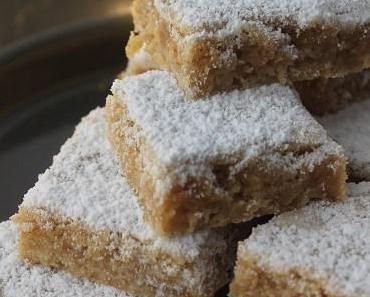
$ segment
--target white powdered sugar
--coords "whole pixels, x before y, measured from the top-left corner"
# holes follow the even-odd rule
[[[8,222],[0,223],[0,297],[7,297],[88,297],[129,297],[129,295],[109,287],[95,284],[83,279],[77,279],[65,273],[56,271],[46,268],[34,266],[29,266],[21,261],[17,252],[18,236],[18,230],[12,223]]]
[[[145,49],[146,45],[144,44],[138,52],[128,61],[128,65],[127,69],[133,68],[139,70],[142,72],[152,68],[156,68],[153,61],[152,57],[149,54]]]
[[[241,168],[250,159],[256,157],[276,158],[276,163],[283,163],[284,157],[277,155],[279,151],[287,151],[295,149],[315,147],[312,153],[308,153],[301,158],[311,165],[321,162],[326,153],[337,154],[341,153],[341,148],[328,138],[326,132],[312,117],[301,104],[297,96],[290,88],[275,84],[258,88],[219,94],[199,101],[187,101],[184,94],[178,86],[175,80],[169,73],[162,71],[150,71],[141,75],[127,78],[122,81],[116,80],[112,88],[113,94],[122,101],[127,108],[129,117],[139,126],[147,143],[151,146],[161,164],[172,167],[182,164],[192,165],[200,168],[201,164],[218,160],[223,160],[229,157],[238,156]],[[286,167],[291,168],[293,164],[289,163]]]
[[[330,136],[340,144],[343,146],[349,159],[349,164],[354,178],[360,180],[365,180],[370,181],[370,100],[366,100],[366,101],[355,103],[334,114],[330,114],[317,118],[320,123],[326,128]]]
[[[327,23],[355,25],[368,23],[370,19],[370,0],[154,0],[154,4],[159,14],[173,25],[178,27],[183,26],[194,32],[199,32],[217,28],[231,32],[247,23],[260,23],[264,25],[273,27],[277,24],[293,23],[302,28],[312,25],[319,22],[324,24]]]
[[[181,237],[170,239],[165,239],[158,236],[148,225],[144,224],[142,217],[142,211],[138,204],[137,199],[120,173],[119,166],[106,138],[106,128],[104,109],[97,109],[84,119],[77,127],[73,137],[66,142],[58,155],[54,157],[53,164],[44,174],[40,175],[38,182],[25,196],[21,208],[45,210],[49,213],[56,214],[84,225],[96,231],[116,232],[116,236],[132,237],[145,243],[151,248],[162,250],[174,255],[179,255],[183,258],[192,260],[208,247],[214,248],[225,247],[226,243],[223,233],[215,230],[204,231]]]
[[[337,294],[341,296],[370,296],[370,183],[357,185],[353,184],[349,186],[349,192],[352,196],[345,201],[339,203],[315,202],[300,210],[285,213],[273,219],[267,224],[256,228],[250,238],[240,245],[241,253],[246,252],[258,258],[258,264],[276,273],[284,273],[292,269],[296,269],[302,272],[307,276],[328,284],[325,293]]]

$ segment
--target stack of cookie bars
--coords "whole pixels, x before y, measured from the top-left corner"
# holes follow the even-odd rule
[[[370,0],[134,0],[133,7],[135,29],[126,49],[130,60],[127,70],[114,82],[105,109],[98,108],[85,117],[34,187],[26,195],[17,215],[11,221],[0,225],[0,286],[5,297],[32,296],[44,297],[71,296],[212,297],[232,280],[229,294],[233,297],[358,297],[370,297],[370,99],[370,53]],[[275,215],[271,221],[252,229],[257,219]]]

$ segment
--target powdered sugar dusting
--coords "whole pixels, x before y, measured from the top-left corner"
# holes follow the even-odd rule
[[[146,50],[145,51],[146,46],[145,43],[141,48],[128,62],[128,66],[121,76],[122,77],[124,77],[126,73],[127,74],[132,75],[136,75],[144,72],[150,69],[154,69],[158,68],[156,67],[152,58],[149,54]]]
[[[112,91],[114,95],[122,100],[128,111],[129,117],[142,129],[146,141],[153,148],[160,163],[173,167],[183,163],[197,165],[237,155],[244,163],[255,156],[269,158],[277,152],[286,150],[292,147],[298,148],[329,146],[327,150],[334,154],[338,154],[342,150],[328,138],[326,132],[303,107],[296,95],[290,88],[278,85],[264,86],[259,88],[220,94],[197,101],[188,101],[174,79],[169,73],[161,71],[150,71],[141,75],[127,78],[122,81],[118,80],[113,84]],[[304,156],[312,164],[320,163],[326,152],[319,154],[315,151]],[[277,158],[275,162],[282,162],[283,158]]]
[[[0,223],[0,296],[5,297],[18,297],[22,296],[29,297],[97,297],[128,297],[130,296],[109,287],[95,284],[83,279],[76,279],[63,272],[57,272],[50,269],[39,267],[29,266],[20,261],[17,251],[18,237],[18,231],[15,226],[9,222]]]
[[[119,166],[106,138],[106,125],[103,109],[97,109],[84,119],[77,127],[73,137],[66,142],[61,151],[54,159],[53,164],[39,179],[35,186],[26,194],[21,208],[34,209],[44,209],[51,213],[55,213],[83,224],[97,231],[106,231],[117,232],[123,236],[130,236],[146,242],[150,246],[187,259],[193,259],[208,247],[224,247],[226,243],[222,232],[216,231],[204,231],[173,239],[164,239],[155,234],[153,230],[143,222],[142,211],[137,202],[136,198],[120,173]]]
[[[367,0],[154,0],[155,7],[161,15],[174,25],[187,27],[193,31],[200,31],[215,27],[223,29],[227,28],[231,31],[248,22],[259,22],[264,25],[275,24],[281,24],[291,23],[296,24],[300,27],[305,27],[317,22],[343,24],[363,24],[369,22],[370,18],[370,2]]]
[[[370,181],[370,100],[356,103],[349,106],[345,109],[334,114],[330,114],[317,118],[320,123],[326,128],[331,137],[343,146],[349,159],[350,167],[354,178],[360,180],[365,180]]]
[[[297,269],[303,271],[309,271],[311,276],[328,283],[327,292],[336,293],[345,296],[370,296],[370,184],[359,184],[359,189],[355,190],[356,184],[349,185],[352,196],[346,201],[340,203],[316,202],[300,210],[285,213],[275,218],[267,224],[256,228],[250,238],[240,245],[241,251],[246,251],[257,257],[260,264],[269,268],[276,272],[285,272],[291,269]]]

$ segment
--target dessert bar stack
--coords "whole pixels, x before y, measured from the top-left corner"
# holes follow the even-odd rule
[[[370,1],[322,0],[232,0],[134,0],[133,7],[135,29],[127,46],[128,67],[113,84],[104,108],[98,108],[85,117],[32,189],[27,192],[17,214],[10,221],[0,225],[0,297],[13,297],[23,295],[35,297],[74,296],[211,297],[231,282],[230,297],[256,296],[329,297],[370,296],[370,252],[367,232],[370,214],[370,106],[367,100],[370,93]],[[272,220],[253,229],[254,224],[266,222],[271,215],[276,215]]]
[[[105,113],[103,109],[97,109],[91,113],[78,125],[72,138],[68,140],[54,160],[52,165],[39,179],[34,188],[27,193],[17,215],[13,219],[19,227],[20,235],[18,247],[21,257],[28,262],[67,271],[75,276],[84,277],[96,282],[112,286],[136,296],[211,296],[229,280],[235,254],[236,241],[240,239],[238,227],[229,226],[215,230],[203,230],[193,234],[176,238],[167,238],[159,236],[143,219],[143,212],[139,206],[137,198],[120,169],[106,137]]]

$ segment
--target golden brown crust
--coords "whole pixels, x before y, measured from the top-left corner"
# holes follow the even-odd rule
[[[84,277],[96,282],[114,287],[138,296],[167,296],[208,297],[213,296],[214,292],[226,284],[229,279],[228,271],[232,256],[227,252],[221,252],[212,259],[207,255],[200,255],[198,261],[209,261],[209,267],[215,267],[216,262],[218,269],[209,269],[205,275],[203,271],[197,271],[197,262],[188,262],[181,258],[176,258],[165,253],[158,251],[149,244],[141,242],[133,237],[124,237],[108,232],[94,232],[78,223],[44,212],[22,209],[14,220],[20,227],[19,251],[22,258],[32,264],[39,264],[68,272],[78,277]],[[196,286],[189,283],[185,273],[191,274],[201,280]],[[230,247],[229,252],[234,252],[234,248]]]
[[[211,181],[205,178],[191,178],[184,184],[180,182],[174,182],[170,190],[160,199],[153,199],[156,180],[165,178],[148,170],[156,160],[150,148],[140,136],[134,141],[130,138],[132,134],[140,135],[138,126],[129,118],[123,101],[109,96],[106,107],[109,138],[120,160],[129,183],[137,192],[140,203],[144,209],[145,218],[161,235],[170,236],[186,233],[209,226],[214,227],[245,221],[268,214],[277,214],[303,205],[313,198],[321,198],[331,200],[343,199],[345,193],[346,163],[343,157],[334,155],[330,156],[312,170],[303,166],[296,172],[279,168],[265,160],[257,158],[249,162],[245,169],[235,176],[230,177],[229,171],[235,161],[217,161],[210,165],[216,177],[216,181]],[[307,153],[298,151],[296,156]],[[310,150],[316,148],[306,148]]]
[[[133,7],[134,19],[136,34],[132,35],[127,48],[127,52],[129,59],[140,49],[143,44],[160,68],[174,73],[180,85],[191,98],[198,98],[221,91],[230,90],[237,88],[248,88],[274,82],[285,83],[289,81],[298,81],[311,80],[319,77],[326,78],[342,76],[351,73],[358,72],[370,67],[370,43],[369,26],[344,27],[340,28],[318,23],[303,30],[297,30],[296,26],[290,25],[276,24],[291,38],[276,40],[253,24],[238,33],[238,43],[232,35],[221,39],[209,37],[179,44],[170,34],[170,30],[175,30],[178,35],[186,34],[178,28],[171,28],[165,20],[160,18],[153,5],[152,0],[135,0]],[[234,53],[234,57],[226,63],[220,59],[226,51]],[[289,54],[286,48],[293,45],[297,52],[296,56]]]
[[[327,283],[325,280],[313,277],[309,272],[297,269],[282,273],[260,265],[258,259],[246,252],[241,253],[239,250],[238,260],[235,270],[234,280],[230,286],[230,297],[270,297],[274,296],[295,297],[344,297],[344,295],[328,292]]]

